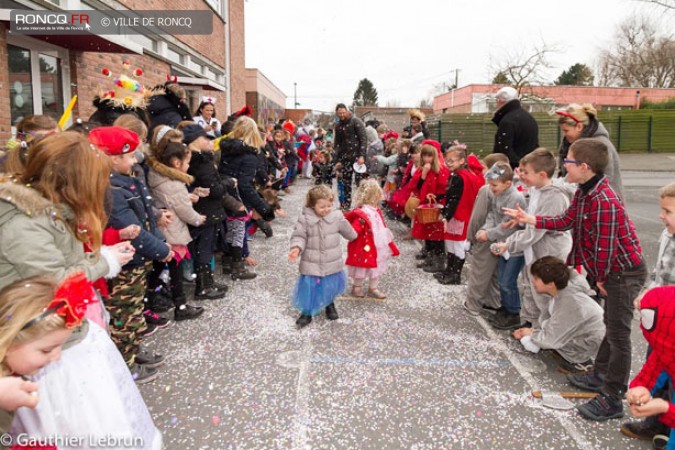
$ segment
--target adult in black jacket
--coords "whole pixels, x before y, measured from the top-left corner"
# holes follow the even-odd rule
[[[523,109],[519,100],[517,91],[510,87],[503,87],[496,94],[497,108],[492,120],[498,127],[495,137],[493,153],[502,153],[508,156],[512,168],[518,167],[521,158],[538,147],[538,125],[530,113]]]
[[[175,83],[168,82],[163,85],[154,88],[151,96],[148,102],[147,111],[150,116],[150,125],[149,136],[151,136],[155,127],[159,125],[167,125],[174,128],[182,121],[187,120],[192,121],[192,115],[186,103],[186,94],[184,89]]]
[[[336,106],[336,113],[338,120],[334,129],[334,144],[336,157],[336,161],[342,168],[342,180],[344,187],[345,201],[341,206],[342,209],[349,209],[351,205],[352,175],[354,175],[354,171],[353,167],[354,163],[364,164],[367,146],[367,138],[364,124],[359,118],[352,116],[345,105],[341,103]],[[355,174],[355,181],[358,185],[361,177],[359,174]]]

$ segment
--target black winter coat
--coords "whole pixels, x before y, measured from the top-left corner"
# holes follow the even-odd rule
[[[188,174],[194,177],[193,187],[201,187],[210,189],[210,194],[206,197],[200,197],[198,202],[194,205],[194,209],[199,213],[206,216],[206,224],[212,224],[222,221],[226,216],[223,204],[224,198],[226,195],[226,185],[221,178],[215,166],[213,153],[209,151],[192,151],[192,155],[188,172]]]
[[[150,125],[149,136],[152,136],[152,132],[154,128],[160,125],[166,125],[175,128],[182,120],[192,120],[192,116],[187,105],[180,101],[174,93],[167,89],[166,93],[152,96],[148,102],[147,110],[150,115]]]
[[[222,175],[237,179],[239,195],[247,209],[254,209],[262,216],[264,220],[272,220],[274,217],[274,211],[264,200],[256,190],[254,184],[259,165],[258,150],[245,144],[239,139],[228,139],[222,139],[220,143],[221,155],[221,162],[218,170]]]
[[[123,267],[131,268],[143,265],[144,261],[161,260],[166,258],[170,252],[162,233],[157,227],[155,218],[152,213],[152,198],[144,183],[136,177],[113,173],[110,179],[110,194],[112,210],[109,217],[108,226],[118,230],[122,229],[130,225],[138,225],[141,229],[140,235],[131,241],[136,251],[132,260]]]
[[[338,121],[334,130],[334,144],[336,159],[341,162],[352,164],[357,158],[366,156],[367,142],[365,127],[364,123],[358,118],[351,115],[348,119]]]
[[[538,125],[532,115],[521,107],[520,101],[516,100],[511,100],[494,113],[492,120],[498,127],[495,138],[493,153],[502,153],[508,156],[512,168],[518,167],[521,158],[538,147]]]

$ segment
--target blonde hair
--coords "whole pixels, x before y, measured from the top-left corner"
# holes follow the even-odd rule
[[[439,160],[438,150],[433,146],[429,144],[424,144],[421,148],[420,154],[419,167],[423,167],[423,156],[433,156],[431,164],[431,168],[434,173],[438,174],[441,168]]]
[[[229,137],[242,140],[245,144],[258,150],[264,144],[255,121],[247,116],[241,116],[236,122]]]
[[[558,111],[571,115],[572,116],[585,126],[588,126],[592,120],[597,119],[597,111],[590,103],[580,104],[573,103]],[[578,123],[572,118],[565,115],[559,115],[558,122],[559,125],[566,125],[574,127]]]
[[[374,178],[367,178],[360,183],[355,195],[355,203],[357,208],[364,205],[377,206],[378,202],[383,198],[383,192],[378,181]]]
[[[51,314],[28,328],[22,329],[26,324],[41,314],[54,297],[58,287],[57,282],[52,276],[40,275],[16,281],[2,289],[0,293],[0,359],[3,363],[0,370],[2,376],[10,375],[11,371],[4,362],[8,351],[14,344],[22,344],[36,340],[53,331],[65,328],[64,318],[56,314]]]
[[[331,189],[327,185],[321,184],[322,185],[317,185],[310,188],[306,195],[305,207],[314,208],[319,200],[327,200],[333,202],[335,197]]]
[[[665,186],[660,189],[660,198],[671,198],[675,197],[675,182],[671,182]]]
[[[397,139],[392,137],[392,138],[387,139],[385,143],[385,154],[389,155],[396,154],[400,153],[400,147],[397,145],[398,143]]]
[[[495,163],[500,162],[509,163],[508,156],[502,153],[492,153],[485,156],[481,163],[488,169],[494,165]]]
[[[148,136],[148,129],[146,124],[139,118],[134,114],[123,114],[116,119],[113,123],[113,126],[118,126],[132,131],[137,134],[142,142],[146,140]]]
[[[75,238],[89,245],[95,253],[101,248],[103,225],[108,222],[104,209],[104,200],[109,187],[110,167],[110,159],[92,145],[87,138],[74,131],[67,131],[43,138],[30,149],[27,164],[21,179],[25,184],[29,184],[44,197],[57,205],[62,203],[67,205],[72,209],[74,216],[73,222],[66,222]]]

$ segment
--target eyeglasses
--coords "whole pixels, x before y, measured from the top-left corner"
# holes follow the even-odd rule
[[[563,162],[563,164],[572,164],[579,165],[584,164],[583,162],[571,159],[564,159]]]

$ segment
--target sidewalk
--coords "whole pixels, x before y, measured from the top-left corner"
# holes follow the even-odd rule
[[[619,153],[620,162],[622,171],[636,171],[659,172],[675,172],[675,154],[671,153]]]

